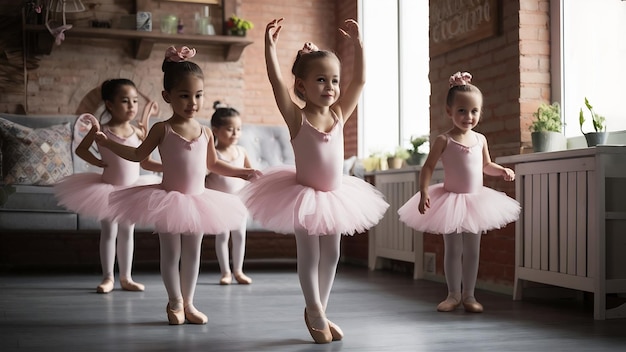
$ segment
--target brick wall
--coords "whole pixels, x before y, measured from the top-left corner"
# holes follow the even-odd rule
[[[306,2],[283,0],[235,0],[235,10],[239,16],[254,22],[255,28],[248,32],[248,38],[254,42],[245,49],[241,59],[236,62],[224,62],[222,58],[222,48],[213,46],[197,46],[198,54],[193,60],[202,67],[205,74],[205,99],[204,115],[208,117],[212,114],[212,102],[218,98],[241,110],[245,121],[253,123],[277,124],[284,123],[278,113],[266,74],[263,51],[265,24],[275,17],[285,17],[285,26],[278,48],[279,55],[286,79],[291,80],[290,68],[296,53],[305,41],[315,41],[320,47],[335,49],[335,0],[323,0]],[[28,71],[27,100],[28,113],[35,114],[74,113],[85,95],[104,80],[113,77],[124,77],[132,79],[143,93],[160,103],[163,116],[167,116],[172,112],[161,99],[162,79],[161,65],[164,51],[169,44],[156,44],[149,58],[143,61],[132,58],[133,47],[131,42],[126,40],[104,40],[69,38],[59,46],[54,47],[51,55],[39,57],[38,68]],[[153,31],[161,31],[156,24],[162,13],[174,13],[183,19],[186,31],[192,31],[193,14],[202,10],[202,5],[143,0],[151,6],[155,23]],[[134,1],[101,0],[95,11],[99,20],[111,19],[116,26],[120,15],[134,12]],[[24,99],[22,92],[0,95],[0,109],[5,112],[17,112]],[[93,10],[75,15],[68,15],[69,21],[78,26],[88,26],[88,21],[95,16]],[[221,32],[221,8],[210,7],[216,31]]]
[[[470,71],[474,77],[473,81],[481,90],[484,96],[483,119],[475,129],[487,137],[492,159],[502,156],[520,154],[525,146],[529,146],[530,136],[528,128],[532,114],[541,101],[549,101],[550,84],[549,59],[549,1],[533,0],[501,1],[501,31],[499,35],[485,39],[431,58],[430,63],[430,79],[432,87],[431,104],[431,137],[450,129],[450,121],[445,115],[445,97],[448,87],[448,76],[457,71]],[[515,239],[514,223],[502,229],[488,232],[482,239],[479,280],[498,284],[511,285],[514,279]],[[441,236],[426,235],[424,241],[425,251],[437,253],[437,274],[443,274],[443,242]],[[485,177],[485,185],[515,197],[515,184],[493,177]]]

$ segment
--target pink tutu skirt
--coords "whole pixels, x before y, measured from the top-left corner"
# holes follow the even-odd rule
[[[247,217],[248,213],[244,205],[238,197],[234,195],[207,189],[199,194],[185,194],[180,192],[163,190],[161,184],[127,188],[112,193],[109,199],[109,205],[112,213],[117,220],[124,220],[143,225],[153,226],[158,233],[187,234],[220,234],[232,230],[238,229]]]
[[[311,235],[348,234],[361,233],[378,223],[389,206],[380,192],[371,185],[356,177],[342,175],[342,183],[339,188],[331,191],[320,191],[297,183],[295,166],[278,166],[264,171],[264,175],[245,186],[239,193],[251,214],[252,218],[267,228],[278,233],[293,234],[295,229],[295,224],[304,229]]]
[[[58,201],[58,204],[76,213],[93,218],[99,221],[105,219],[112,219],[112,215],[108,206],[110,194],[115,191],[132,186],[161,183],[160,177],[153,175],[143,175],[138,178],[136,182],[131,185],[123,186],[109,184],[102,181],[102,175],[97,173],[77,173],[64,178],[53,186],[55,195]]]
[[[446,191],[442,184],[436,184],[429,187],[430,205],[425,214],[420,214],[418,208],[421,195],[419,192],[409,199],[398,211],[401,221],[418,231],[436,234],[445,234],[466,232],[480,234],[492,229],[500,228],[518,219],[520,211],[520,205],[516,200],[509,197],[505,194],[483,186],[479,192],[462,194]]]

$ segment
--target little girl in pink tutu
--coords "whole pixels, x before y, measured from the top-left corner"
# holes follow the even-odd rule
[[[472,76],[466,72],[458,72],[450,77],[446,105],[446,113],[454,125],[451,129],[436,137],[429,154],[420,174],[420,191],[406,202],[398,211],[401,221],[418,231],[443,235],[445,251],[444,258],[444,268],[448,290],[448,297],[438,305],[437,310],[443,312],[453,311],[463,303],[465,311],[479,313],[483,311],[483,306],[475,299],[474,294],[478,271],[481,234],[489,230],[499,228],[518,219],[520,208],[519,203],[505,194],[483,186],[483,173],[492,176],[501,176],[507,181],[513,181],[515,177],[514,171],[492,162],[485,136],[472,130],[479,122],[481,116],[483,100],[481,91],[470,83]],[[444,183],[429,186],[434,168],[440,158],[442,162],[445,176]]]
[[[302,108],[292,100],[287,85],[282,78],[276,51],[276,45],[281,28],[281,19],[272,21],[266,26],[265,41],[265,55],[269,79],[273,89],[276,102],[290,133],[296,166],[284,166],[265,170],[265,175],[247,185],[240,193],[254,218],[266,228],[283,233],[295,233],[297,249],[297,270],[305,302],[304,321],[315,343],[326,343],[343,338],[341,329],[326,318],[326,309],[340,254],[340,242],[342,235],[362,232],[374,225],[381,219],[388,206],[381,193],[369,184],[355,177],[343,175],[343,127],[355,109],[364,83],[363,48],[357,23],[352,20],[345,20],[345,30],[340,29],[344,36],[351,41],[355,51],[353,77],[340,96],[339,84],[341,69],[340,61],[332,52],[318,49],[311,43],[306,43],[303,49],[299,51],[292,69],[295,79],[295,93],[305,103]]]
[[[133,161],[143,160],[158,146],[163,166],[163,178],[161,184],[127,188],[112,193],[109,200],[111,211],[117,219],[152,225],[159,234],[160,248],[160,271],[168,296],[166,314],[171,325],[183,324],[185,320],[194,324],[206,324],[209,318],[194,306],[194,295],[199,272],[202,239],[204,234],[220,234],[226,231],[238,228],[247,217],[247,209],[237,196],[204,188],[204,181],[207,169],[224,175],[250,179],[258,173],[251,168],[235,168],[217,159],[212,131],[203,126],[195,119],[202,110],[204,99],[204,76],[200,66],[187,60],[195,55],[195,49],[169,47],[162,65],[164,79],[162,97],[172,107],[173,114],[169,119],[154,124],[144,142],[136,148],[119,144],[101,132],[96,135],[97,142],[123,158]]]
[[[79,117],[78,125],[92,126],[76,149],[76,155],[92,165],[103,168],[102,174],[90,172],[74,174],[65,178],[54,186],[55,195],[61,205],[79,214],[99,220],[101,224],[100,243],[100,258],[103,276],[102,282],[97,288],[97,293],[110,293],[114,287],[114,266],[117,247],[117,257],[120,275],[121,289],[129,291],[144,291],[144,285],[133,281],[131,275],[134,244],[133,236],[134,230],[134,223],[126,221],[114,221],[109,213],[108,198],[111,192],[128,186],[160,182],[159,177],[150,175],[140,176],[140,166],[150,171],[161,171],[161,164],[147,158],[139,164],[125,160],[105,149],[100,150],[101,160],[90,151],[96,132],[100,130],[100,124],[93,115],[84,114]],[[110,79],[101,84],[101,94],[105,107],[105,114],[110,115],[110,119],[102,126],[102,130],[108,137],[126,145],[137,147],[146,134],[146,128],[150,115],[158,110],[156,103],[149,101],[146,105],[141,121],[137,127],[131,123],[136,117],[138,110],[138,92],[133,81],[126,79]]]
[[[242,120],[238,111],[217,101],[214,104],[215,111],[211,119],[212,130],[216,139],[216,150],[219,159],[236,167],[252,167],[245,148],[237,144],[242,132]],[[233,277],[240,284],[252,284],[252,279],[243,273],[243,266],[245,250],[247,221],[244,221],[238,229],[231,231],[227,231],[215,237],[215,250],[221,272],[220,285],[231,285]],[[205,180],[205,186],[210,189],[228,193],[235,194],[247,184],[246,180],[231,177],[227,177],[214,173],[209,173]],[[232,239],[232,261],[233,271],[230,270],[229,249],[229,239]]]

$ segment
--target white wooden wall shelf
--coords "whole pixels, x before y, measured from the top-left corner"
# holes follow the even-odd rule
[[[119,29],[75,27],[65,32],[66,39],[77,38],[100,39],[131,40],[135,43],[134,57],[139,60],[146,60],[149,56],[155,43],[165,43],[174,45],[181,44],[192,46],[219,46],[224,48],[224,61],[238,61],[245,47],[254,43],[245,37],[216,35],[174,34],[170,35],[154,31],[151,32]],[[53,47],[54,38],[50,35],[45,27],[41,25],[25,25],[24,30],[35,35],[35,39],[38,43],[38,47],[41,51],[36,54],[50,54]]]

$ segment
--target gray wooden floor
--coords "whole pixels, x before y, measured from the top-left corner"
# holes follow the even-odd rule
[[[216,270],[201,272],[196,295],[196,306],[210,316],[208,325],[192,325],[168,326],[165,313],[166,294],[158,272],[139,272],[134,275],[136,280],[147,285],[143,293],[124,292],[118,288],[109,294],[96,294],[95,287],[99,282],[98,274],[29,274],[0,276],[0,351],[321,351],[597,351],[626,351],[626,319],[601,321],[593,321],[590,305],[585,300],[559,299],[513,302],[510,296],[479,291],[476,297],[485,305],[485,314],[470,314],[460,310],[450,313],[437,313],[435,306],[446,294],[445,284],[421,280],[415,281],[409,275],[386,271],[371,272],[362,267],[340,266],[328,311],[328,317],[341,326],[346,336],[344,340],[325,345],[314,345],[303,321],[303,300],[293,265],[282,268],[257,269],[247,272],[254,280],[252,285],[218,286],[219,275]]]

